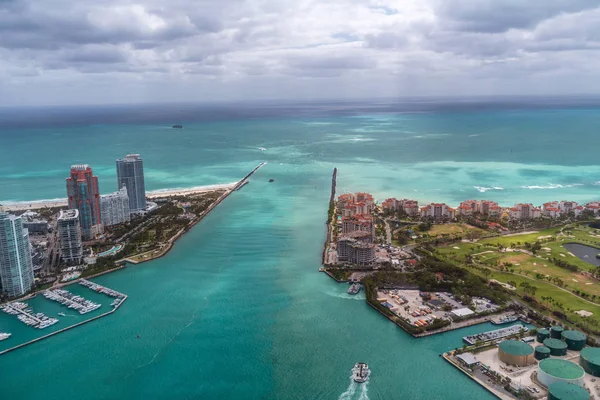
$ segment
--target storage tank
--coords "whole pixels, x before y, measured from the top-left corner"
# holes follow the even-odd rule
[[[562,337],[563,341],[567,344],[569,350],[579,351],[585,347],[587,336],[583,333],[579,331],[573,330],[567,330],[562,333]]]
[[[550,330],[550,336],[551,338],[560,339],[562,338],[562,333],[564,330],[564,328],[560,326],[552,326]]]
[[[600,348],[594,347],[586,347],[581,351],[580,356],[580,364],[584,369],[585,371],[594,376],[600,377]]]
[[[544,328],[537,330],[537,340],[539,343],[543,343],[543,341],[549,338],[550,338],[550,331],[547,329],[542,329]]]
[[[498,353],[499,359],[509,365],[524,366],[535,363],[534,358],[534,350],[530,345],[524,342],[516,340],[505,340],[498,345]]]
[[[552,357],[553,356],[562,356],[567,354],[567,349],[568,347],[566,343],[558,339],[551,338],[544,341],[544,345],[550,349]]]
[[[544,345],[540,345],[535,348],[534,355],[535,359],[540,360],[542,360],[550,357],[551,353],[550,349]]]
[[[585,389],[579,386],[575,385],[571,383],[561,382],[555,382],[548,387],[548,400],[589,400],[591,396],[589,392]]]
[[[554,358],[548,358],[539,362],[538,367],[538,381],[547,387],[556,382],[565,382],[575,384],[583,388],[585,372],[583,368],[572,362],[566,360]]]

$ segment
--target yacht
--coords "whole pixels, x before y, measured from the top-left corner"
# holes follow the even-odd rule
[[[367,363],[358,362],[360,363],[356,363],[352,371],[352,376],[353,380],[357,383],[362,383],[366,382],[369,377],[370,373],[370,371]]]
[[[66,314],[62,312],[59,312],[58,315],[60,316],[64,316],[62,317],[66,316]]]
[[[347,292],[349,294],[354,295],[360,292],[361,288],[361,285],[356,283],[355,283],[351,285]]]
[[[498,318],[495,318],[491,320],[491,323],[495,325],[499,325],[514,322],[516,321],[520,318],[516,315],[512,315],[514,316],[506,316]]]
[[[9,333],[1,333],[0,331],[0,341],[2,341],[9,338],[12,335]]]

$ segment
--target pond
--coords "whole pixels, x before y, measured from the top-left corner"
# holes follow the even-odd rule
[[[600,249],[593,247],[585,245],[573,243],[569,243],[563,245],[568,251],[572,253],[580,259],[596,266],[600,266],[600,259],[596,258],[596,255],[600,253]]]

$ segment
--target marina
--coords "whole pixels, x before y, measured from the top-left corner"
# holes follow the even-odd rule
[[[489,342],[497,340],[513,335],[529,331],[529,328],[523,325],[518,324],[509,327],[503,328],[482,333],[463,337],[463,341],[469,345],[473,345],[478,342]]]
[[[6,313],[12,315],[16,315],[19,320],[25,324],[39,329],[43,329],[56,324],[59,320],[55,318],[51,318],[42,313],[34,313],[27,303],[20,302],[6,303],[1,309]]]
[[[43,296],[48,299],[56,301],[68,307],[68,308],[77,310],[82,315],[96,310],[101,307],[101,304],[90,301],[80,296],[75,295],[68,291],[63,289],[56,289],[43,292]]]
[[[494,317],[491,321],[492,324],[497,325],[508,324],[506,323],[516,322],[519,318],[519,316],[515,315],[511,316],[502,316],[495,318]]]
[[[114,307],[117,307],[124,301],[127,296],[121,293],[114,290],[92,282],[85,279],[80,279],[79,284],[97,292],[115,298],[115,300],[110,304]]]

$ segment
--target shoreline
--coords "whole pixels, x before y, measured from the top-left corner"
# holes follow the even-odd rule
[[[232,183],[208,185],[186,188],[171,188],[154,190],[146,193],[146,197],[150,199],[154,199],[172,196],[181,196],[197,194],[226,189],[227,190],[236,186],[239,182],[232,182]],[[46,208],[63,207],[67,207],[68,203],[66,198],[55,198],[57,199],[20,201],[1,203],[6,211],[17,211],[36,210]]]

